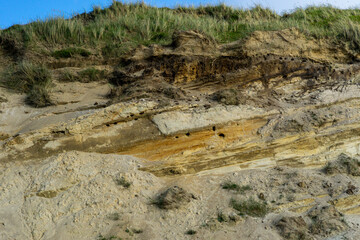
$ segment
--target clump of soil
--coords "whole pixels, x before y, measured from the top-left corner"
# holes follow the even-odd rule
[[[310,236],[307,225],[305,221],[302,216],[295,217],[293,216],[291,217],[284,217],[279,220],[276,225],[276,227],[279,231],[281,235],[282,236],[286,239],[293,240],[309,240],[314,238]]]
[[[173,35],[173,40],[172,45],[176,50],[185,52],[190,51],[194,53],[199,52],[215,50],[217,46],[216,42],[212,38],[201,33],[196,31],[176,31]]]
[[[5,97],[0,95],[0,103],[7,102],[8,101],[6,97],[5,99]]]
[[[282,237],[286,239],[295,240],[306,240],[315,239],[315,235],[323,237],[328,237],[346,230],[349,227],[343,219],[343,215],[332,205],[318,205],[309,211],[306,217],[298,216],[282,217],[275,225]],[[305,218],[309,219],[310,224],[306,223]]]
[[[328,206],[317,206],[311,210],[308,214],[312,221],[312,223],[310,227],[310,230],[312,234],[320,235],[324,237],[327,237],[333,235],[333,234],[341,232],[347,229],[348,227],[344,220],[343,219],[343,214],[340,213],[334,206],[330,205]]]
[[[176,100],[185,99],[185,92],[179,88],[168,83],[160,80],[145,79],[141,80],[135,81],[129,84],[112,88],[108,96],[111,100],[112,104],[113,103],[135,99],[142,99],[140,98],[148,99],[152,99],[160,101]]]

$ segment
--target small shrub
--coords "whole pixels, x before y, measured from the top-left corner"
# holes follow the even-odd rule
[[[324,168],[324,172],[327,174],[339,174],[344,173],[349,174],[355,176],[360,176],[360,162],[358,159],[349,157],[349,156],[343,153],[338,156],[338,157],[336,161],[328,162],[326,166]]]
[[[51,76],[50,72],[44,65],[40,65],[34,64],[30,62],[23,61],[16,66],[12,69],[7,72],[4,77],[5,81],[4,83],[7,87],[25,92],[29,92],[32,88],[32,87],[36,85],[41,86],[47,86],[51,85]]]
[[[137,229],[133,228],[132,231],[134,234],[138,234],[143,233],[143,230],[141,229]]]
[[[47,87],[45,86],[38,85],[34,85],[29,92],[26,100],[28,104],[38,108],[49,106],[54,104],[53,103],[49,95],[49,91]]]
[[[222,186],[223,189],[230,190],[238,190],[240,186],[238,184],[231,182],[225,182]]]
[[[219,223],[224,222],[226,221],[226,217],[222,212],[218,212],[217,217],[218,222],[221,222]]]
[[[80,48],[65,48],[67,49],[63,49],[55,51],[52,54],[53,57],[58,58],[70,58],[76,56],[89,57],[91,54],[92,53],[84,49]]]
[[[126,228],[125,231],[127,233],[131,236],[134,236],[134,234],[139,234],[143,233],[143,230],[142,229],[132,228],[133,229]]]
[[[234,199],[231,199],[230,204],[234,209],[238,211],[240,215],[247,215],[257,217],[263,217],[267,214],[269,210],[265,203],[263,202],[258,202],[252,198],[249,198],[251,199],[238,201]]]
[[[52,79],[50,71],[43,65],[37,65],[29,62],[23,61],[16,66],[12,69],[5,73],[4,80],[2,84],[7,87],[18,91],[23,92],[28,94],[27,99],[27,103],[36,107],[43,107],[48,106],[52,104],[49,94],[49,90],[52,85]]]
[[[252,190],[251,186],[249,185],[240,186],[237,184],[230,181],[229,181],[222,184],[222,189],[231,190],[233,190],[240,193],[244,193],[245,191]]]
[[[100,234],[98,238],[98,240],[123,240],[120,238],[115,236],[105,237]]]
[[[194,235],[198,232],[196,231],[191,229],[185,232],[187,233],[185,234],[190,235]]]
[[[128,189],[128,187],[129,189],[132,183],[128,181],[123,177],[122,177],[118,179],[115,179],[116,184],[123,187]]]
[[[115,221],[118,221],[120,218],[120,214],[118,213],[113,213],[108,215],[108,219]]]

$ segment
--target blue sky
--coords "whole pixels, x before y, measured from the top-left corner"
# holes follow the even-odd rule
[[[0,0],[0,28],[3,29],[15,24],[24,24],[36,19],[40,18],[42,19],[51,16],[56,16],[60,15],[69,16],[73,13],[80,13],[86,11],[91,11],[93,5],[107,6],[111,4],[111,0]],[[182,5],[186,5],[213,4],[224,3],[231,6],[244,8],[248,8],[258,4],[271,8],[280,13],[291,10],[297,7],[305,7],[309,5],[330,4],[340,8],[347,8],[360,7],[360,1],[356,0],[291,0],[221,0],[223,1],[215,0],[210,1],[208,0],[145,0],[146,3],[154,6],[163,7],[173,7],[180,4]]]

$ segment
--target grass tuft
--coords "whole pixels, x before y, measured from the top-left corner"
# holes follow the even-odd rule
[[[118,185],[123,187],[127,189],[130,188],[130,187],[132,183],[128,181],[123,177],[120,178],[116,179],[115,178],[115,183]]]
[[[102,80],[104,77],[105,79],[105,70],[99,70],[92,67],[79,72],[79,77],[80,81],[85,82],[90,82]]]
[[[324,168],[324,172],[327,174],[339,174],[344,173],[355,176],[360,176],[360,162],[358,159],[350,157],[343,153],[338,156],[337,160],[330,162],[328,162]]]
[[[53,52],[52,55],[53,57],[58,58],[70,58],[76,56],[88,57],[92,54],[90,52],[84,49],[80,48],[66,48],[64,49],[58,50]]]
[[[187,231],[186,230],[185,234],[190,235],[194,235],[198,232],[196,231],[191,229]]]
[[[231,190],[241,193],[244,193],[245,191],[252,190],[252,187],[249,185],[247,185],[241,186],[237,184],[230,181],[226,182],[221,185],[222,187],[222,189]]]
[[[255,200],[251,198],[247,200],[242,200],[238,201],[234,199],[231,199],[230,204],[233,208],[239,212],[239,215],[247,215],[255,217],[264,217],[269,211],[269,210],[267,206],[264,202],[259,202]]]
[[[68,82],[72,82],[79,81],[79,77],[78,76],[67,69],[65,70],[61,73],[61,74],[59,78],[60,81]]]
[[[28,104],[37,108],[40,108],[53,105],[53,103],[50,97],[49,93],[49,89],[45,86],[38,85],[34,85],[29,92],[27,97],[26,101]]]
[[[39,65],[24,61],[13,68],[9,70],[4,75],[1,80],[1,84],[9,88],[28,94],[27,99],[27,103],[36,107],[43,107],[48,106],[53,104],[51,100],[49,95],[49,91],[52,85],[52,79],[50,71],[43,65]]]

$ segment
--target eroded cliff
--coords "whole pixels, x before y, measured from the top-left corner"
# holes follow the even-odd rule
[[[281,31],[255,32],[241,41],[220,45],[210,38],[195,31],[175,32],[171,46],[140,47],[121,60],[121,65],[94,67],[107,70],[111,88],[104,82],[57,82],[51,97],[58,105],[37,109],[24,105],[24,96],[1,89],[0,159],[2,167],[2,185],[0,214],[5,218],[15,213],[14,217],[0,223],[0,233],[4,238],[63,239],[71,238],[86,239],[102,235],[124,238],[181,239],[192,235],[184,235],[185,230],[193,230],[199,238],[234,239],[241,235],[241,239],[278,239],[298,231],[307,239],[320,239],[338,234],[353,239],[359,238],[359,178],[345,173],[327,175],[321,170],[327,162],[337,160],[342,153],[356,157],[359,153],[360,135],[359,56],[347,48],[325,40],[308,39],[295,28]],[[170,210],[160,209],[150,203],[161,191],[176,184],[193,193],[189,207]],[[229,202],[239,198],[261,201],[272,213],[263,218],[239,218],[235,208],[229,211]],[[65,71],[78,72],[79,68],[67,65],[61,60],[52,60],[52,75],[59,76]],[[244,195],[234,189],[229,193],[222,187],[224,182],[235,182],[250,188]],[[134,184],[128,189],[117,182],[123,177]],[[315,214],[326,217],[315,219],[314,214],[320,206],[327,206]],[[288,229],[293,220],[299,225],[299,229]],[[231,211],[219,219],[219,213]],[[342,224],[345,218],[349,224]]]

